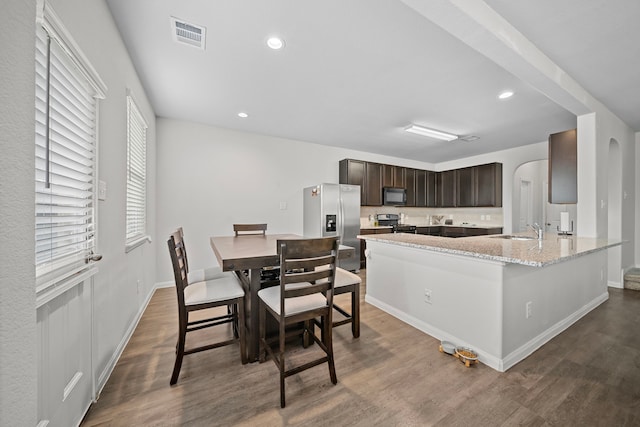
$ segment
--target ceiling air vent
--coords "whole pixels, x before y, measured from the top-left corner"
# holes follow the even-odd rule
[[[173,17],[171,17],[171,22],[173,38],[176,42],[184,43],[198,48],[204,50],[205,48],[205,44],[206,28],[201,26],[195,25]]]

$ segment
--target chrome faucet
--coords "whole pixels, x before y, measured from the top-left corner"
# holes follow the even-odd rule
[[[533,229],[536,234],[538,240],[543,240],[543,227],[538,224],[539,223],[534,223],[533,225],[529,224],[529,226]]]

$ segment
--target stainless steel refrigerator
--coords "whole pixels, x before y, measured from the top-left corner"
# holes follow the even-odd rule
[[[304,188],[304,210],[303,233],[305,237],[321,237],[340,236],[340,244],[356,248],[354,256],[339,260],[339,267],[352,271],[359,271],[360,263],[360,241],[356,238],[360,231],[360,186],[356,185],[336,184],[322,184],[315,186]]]

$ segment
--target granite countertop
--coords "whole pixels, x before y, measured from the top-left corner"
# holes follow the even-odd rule
[[[411,223],[405,225],[410,225],[418,227],[455,227],[474,228],[487,229],[502,228],[502,225],[494,225],[480,224],[482,225],[466,223],[458,224],[429,224]],[[389,226],[372,226],[368,225],[366,226],[361,226],[361,229],[371,230],[380,229],[389,229],[393,227]]]
[[[623,240],[614,240],[547,234],[543,240],[511,240],[498,237],[503,235],[480,236],[457,238],[398,233],[400,234],[377,234],[358,236],[362,239],[450,254],[466,256],[507,263],[519,264],[536,267],[542,267],[622,244]],[[531,236],[532,233],[519,233],[516,235]]]

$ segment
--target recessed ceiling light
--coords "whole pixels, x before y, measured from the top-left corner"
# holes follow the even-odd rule
[[[271,49],[278,50],[284,47],[284,42],[285,41],[278,37],[273,36],[275,37],[271,37],[267,40],[267,44]]]
[[[236,115],[238,115],[238,117],[243,118],[247,118],[248,116],[248,114],[244,112],[240,112]]]
[[[501,93],[500,93],[498,97],[500,99],[506,99],[511,97],[515,94],[514,93],[513,91],[505,91]]]
[[[404,130],[408,132],[432,138],[448,141],[458,139],[458,136],[453,134],[432,129],[412,124],[405,128]]]

